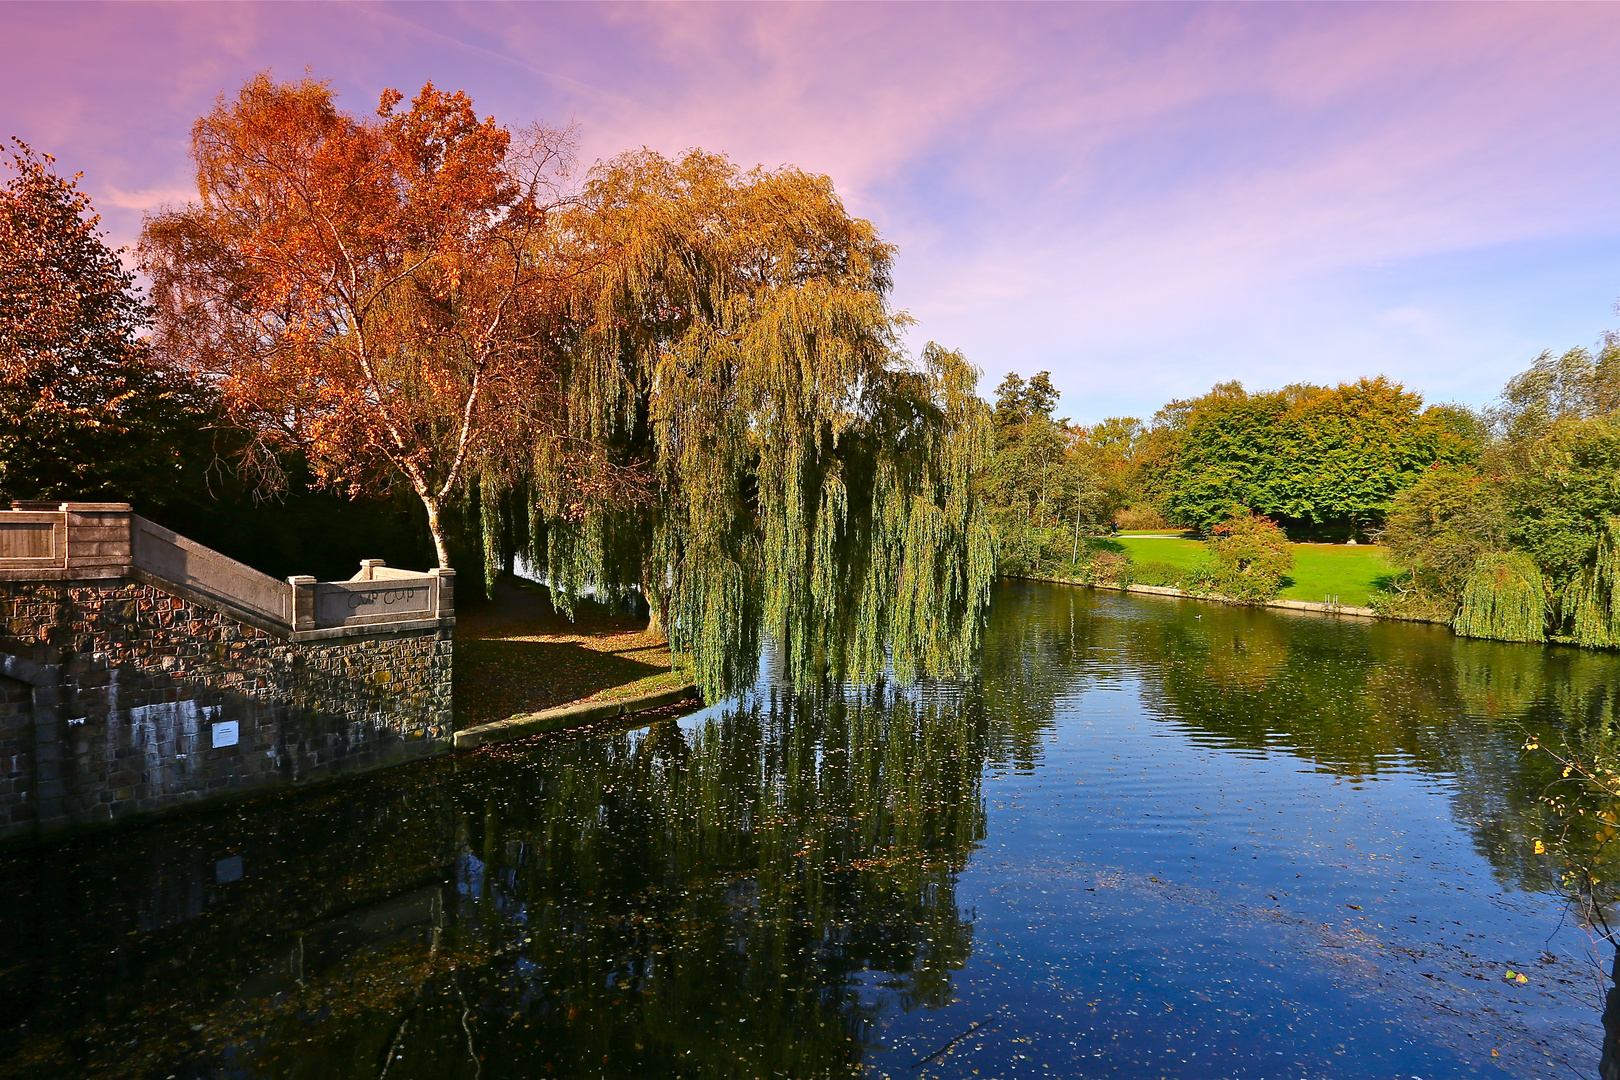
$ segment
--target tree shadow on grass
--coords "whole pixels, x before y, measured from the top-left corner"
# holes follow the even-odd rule
[[[478,638],[458,642],[455,657],[455,720],[458,728],[558,706],[667,671],[667,663],[647,662],[654,657],[667,658],[668,652],[658,645],[629,643],[621,650],[596,650],[572,641],[545,641]]]
[[[496,585],[493,601],[458,619],[454,665],[454,716],[458,728],[533,712],[592,697],[669,671],[671,661],[666,641],[646,632],[646,620],[582,598],[571,620],[554,610],[548,590],[540,584],[505,575]]]
[[[1370,586],[1370,591],[1377,592],[1393,592],[1397,583],[1407,576],[1405,571],[1382,574],[1372,579]]]

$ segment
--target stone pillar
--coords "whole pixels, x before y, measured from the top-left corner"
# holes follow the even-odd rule
[[[292,597],[291,625],[294,632],[306,631],[315,629],[315,590],[316,578],[308,575],[293,575],[287,579],[291,587]]]
[[[105,503],[71,502],[62,504],[67,516],[67,568],[78,571],[127,572],[132,563],[132,506],[127,503]]]
[[[442,619],[454,617],[454,595],[455,573],[453,569],[434,568],[429,571],[429,575],[437,579],[437,617]]]
[[[361,559],[360,564],[360,570],[354,580],[367,581],[376,580],[375,572],[377,568],[385,566],[385,561],[381,559]]]

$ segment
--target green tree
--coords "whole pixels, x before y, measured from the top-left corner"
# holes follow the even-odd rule
[[[763,634],[773,639],[796,678],[875,677],[890,664],[899,679],[964,667],[975,649],[994,569],[994,543],[979,497],[991,437],[988,411],[973,391],[978,374],[959,353],[931,344],[913,361],[898,347],[903,318],[888,307],[893,250],[867,221],[850,216],[827,178],[791,169],[742,171],[722,156],[694,151],[675,161],[644,151],[598,165],[558,224],[582,267],[570,290],[555,375],[559,396],[537,392],[512,426],[523,433],[482,465],[481,512],[492,552],[522,552],[545,567],[561,607],[588,588],[611,594],[639,591],[676,648],[690,653],[705,696],[717,696],[752,679]]]
[[[1271,478],[1268,502],[1261,504],[1265,511],[1316,523],[1346,521],[1357,533],[1383,522],[1395,495],[1416,481],[1433,463],[1455,465],[1477,458],[1478,446],[1466,430],[1466,412],[1447,406],[1423,409],[1421,397],[1380,376],[1331,388],[1304,387],[1287,391],[1291,403],[1278,431],[1280,475]]]
[[[1515,544],[1531,554],[1556,590],[1565,587],[1595,555],[1599,531],[1609,517],[1620,512],[1620,419],[1610,415],[1587,418],[1567,417],[1556,420],[1525,447],[1508,438],[1500,456],[1509,468],[1508,488]]]
[[[1109,508],[1098,456],[1086,442],[1085,431],[1053,416],[1060,395],[1052,384],[1049,372],[1041,371],[1027,382],[1015,373],[1009,373],[998,388],[995,410],[995,453],[987,475],[985,491],[994,517],[1001,566],[1007,573],[1026,574],[1047,561],[1069,561],[1074,555],[1077,531],[1085,524],[1098,522]]]
[[[1170,520],[1205,532],[1227,516],[1234,502],[1268,510],[1275,501],[1273,494],[1282,466],[1276,429],[1289,404],[1281,393],[1250,394],[1236,381],[1216,385],[1208,394],[1196,399],[1171,401],[1154,416],[1155,433],[1146,455],[1151,460],[1146,485]]]
[[[1596,356],[1584,348],[1572,349],[1555,358],[1550,351],[1541,353],[1527,370],[1513,377],[1505,386],[1496,407],[1489,412],[1490,420],[1503,445],[1508,465],[1523,469],[1527,464],[1527,454],[1561,422],[1601,417],[1620,410],[1620,339],[1610,334]]]
[[[1454,611],[1454,627],[1464,635],[1540,641],[1546,631],[1569,633],[1585,645],[1609,644],[1614,590],[1608,585],[1608,525],[1620,512],[1620,344],[1610,338],[1595,356],[1586,349],[1571,349],[1560,356],[1544,353],[1506,384],[1498,404],[1486,413],[1489,428],[1460,410],[1440,428],[1441,452],[1460,464],[1432,470],[1396,499],[1384,538],[1397,565],[1410,572],[1415,591]],[[1477,456],[1477,467],[1461,464]]]
[[[1130,504],[1136,495],[1139,482],[1138,454],[1145,432],[1143,423],[1135,417],[1109,417],[1094,425],[1074,429],[1070,450],[1081,459],[1083,472],[1095,481],[1093,516],[1098,521],[1110,521],[1121,508]]]
[[[11,175],[0,193],[0,417],[0,496],[7,498],[111,498],[161,508],[182,499],[197,483],[211,456],[212,393],[202,384],[155,363],[141,335],[151,312],[134,289],[134,278],[103,238],[88,195],[52,170],[53,160],[17,140],[10,164]]]
[[[1509,641],[1544,641],[1548,602],[1547,590],[1540,571],[1532,559],[1522,552],[1486,552],[1477,561],[1463,588],[1457,613],[1452,623],[1453,629],[1462,636]]]
[[[1145,486],[1171,520],[1207,531],[1235,500],[1269,516],[1304,525],[1344,524],[1354,533],[1380,527],[1395,496],[1434,463],[1465,464],[1477,459],[1484,429],[1465,411],[1449,405],[1424,408],[1420,397],[1381,377],[1327,388],[1300,383],[1275,392],[1249,393],[1237,382],[1219,384],[1201,398],[1173,401],[1158,413],[1142,454]]]
[[[1574,638],[1580,644],[1592,647],[1620,647],[1620,556],[1620,516],[1610,516],[1600,531],[1593,558],[1569,585],[1566,596],[1566,607]]]
[[[1502,484],[1471,469],[1435,464],[1419,480],[1394,498],[1382,539],[1395,563],[1412,573],[1412,585],[1425,594],[1452,601],[1459,595],[1479,556],[1506,546],[1511,523]]]

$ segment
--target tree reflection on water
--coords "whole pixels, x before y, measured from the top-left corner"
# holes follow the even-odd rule
[[[8,957],[8,969],[34,988],[7,1001],[9,1075],[166,1076],[180,1060],[193,1075],[446,1077],[466,1075],[805,1076],[854,1074],[869,1044],[874,1009],[939,1006],[972,948],[972,926],[955,904],[955,877],[986,830],[979,785],[988,741],[981,707],[942,695],[923,703],[876,692],[819,701],[773,694],[686,730],[670,720],[641,731],[555,741],[545,754],[509,751],[471,765],[422,767],[407,787],[375,781],[345,799],[281,800],[230,820],[175,828],[172,848],[146,852],[154,875],[100,912],[96,930],[65,917],[93,894],[98,873],[126,883],[141,879],[105,840],[48,856],[78,902],[51,904],[35,863],[33,955]],[[250,873],[236,884],[209,883],[188,851],[236,847]],[[69,940],[115,944],[115,969],[96,972]],[[71,986],[73,1000],[42,1007],[40,990]],[[234,933],[280,917],[280,933]]]

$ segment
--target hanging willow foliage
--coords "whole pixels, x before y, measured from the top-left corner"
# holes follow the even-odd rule
[[[774,641],[794,678],[874,678],[891,665],[897,680],[961,670],[976,646],[994,572],[993,537],[975,492],[990,452],[988,412],[975,393],[977,374],[960,354],[929,344],[918,362],[907,362],[897,340],[906,319],[888,308],[892,251],[867,221],[849,216],[827,179],[790,168],[742,173],[726,159],[694,151],[677,162],[643,151],[596,167],[560,233],[556,257],[579,267],[565,331],[557,336],[562,379],[557,394],[538,392],[524,451],[491,458],[484,483],[485,538],[493,562],[519,555],[545,566],[555,601],[564,611],[587,589],[612,598],[639,590],[675,649],[689,654],[702,693],[716,697],[753,679],[763,635]]]
[[[1479,557],[1464,587],[1459,608],[1453,620],[1453,629],[1461,636],[1525,642],[1544,640],[1547,605],[1547,594],[1541,573],[1529,556],[1519,552],[1490,552]]]
[[[1577,643],[1588,647],[1609,648],[1620,646],[1620,611],[1615,602],[1620,587],[1620,516],[1610,516],[1600,531],[1593,561],[1583,568],[1570,584],[1566,597],[1566,609],[1573,616],[1573,635]]]

